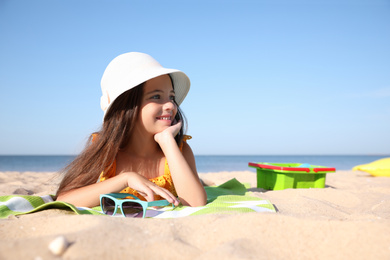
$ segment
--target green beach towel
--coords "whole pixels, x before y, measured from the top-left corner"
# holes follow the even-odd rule
[[[158,209],[149,208],[146,213],[146,217],[151,218],[174,218],[197,215],[210,214],[227,214],[253,212],[276,212],[274,206],[268,201],[257,197],[253,197],[248,194],[245,185],[234,179],[215,187],[205,187],[207,194],[208,203],[204,206],[198,207],[179,206],[174,208],[168,206]],[[52,195],[40,196],[12,195],[0,196],[0,218],[6,218],[11,215],[18,215],[31,213],[47,209],[62,209],[72,211],[77,214],[104,215],[101,210],[100,206],[92,208],[81,207],[77,207],[66,202],[54,201]],[[122,217],[122,214],[116,214],[115,217]]]

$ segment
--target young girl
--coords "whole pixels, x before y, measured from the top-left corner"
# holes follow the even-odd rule
[[[100,131],[92,135],[87,146],[75,160],[65,168],[65,175],[56,194],[57,200],[71,203],[77,206],[93,207],[99,205],[99,194],[121,192],[133,194],[143,200],[151,201],[159,199],[165,199],[178,206],[180,200],[183,205],[194,206],[201,206],[206,204],[206,194],[197,174],[194,156],[190,147],[185,141],[191,137],[184,135],[184,118],[179,107],[190,89],[190,82],[187,76],[181,71],[163,68],[157,61],[147,54],[131,52],[123,54],[117,57],[109,64],[104,73],[101,82],[102,91],[101,106],[104,113],[104,121]]]

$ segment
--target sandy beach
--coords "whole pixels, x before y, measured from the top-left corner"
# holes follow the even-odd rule
[[[390,178],[382,177],[371,177],[368,173],[352,171],[339,171],[327,175],[325,189],[290,189],[278,191],[267,191],[256,188],[256,176],[255,171],[237,172],[200,173],[200,177],[207,185],[218,185],[232,178],[244,183],[250,183],[252,195],[268,200],[277,208],[277,213],[251,213],[224,215],[220,214],[195,216],[172,219],[138,219],[85,215],[76,215],[69,211],[54,209],[0,220],[0,259],[61,259],[50,252],[48,246],[57,236],[64,236],[70,245],[62,256],[62,259],[261,259],[390,259]],[[0,195],[20,194],[31,195],[45,195],[54,193],[60,178],[57,173],[17,172],[0,172]]]

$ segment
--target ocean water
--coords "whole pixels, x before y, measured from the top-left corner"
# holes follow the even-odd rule
[[[199,156],[195,156],[198,172],[201,173],[227,171],[251,171],[255,172],[255,168],[249,168],[247,163],[252,162],[285,163],[305,163],[336,168],[336,170],[351,170],[354,166],[367,163],[390,156],[390,155],[375,156],[367,155],[328,155],[324,156],[312,155],[305,155],[293,156],[289,155],[283,156],[284,155],[273,156],[261,155],[235,156],[231,155],[227,156],[222,156],[212,155],[210,156],[203,155]],[[0,171],[34,171],[45,172],[58,171],[64,167],[76,157],[74,156],[0,156]]]

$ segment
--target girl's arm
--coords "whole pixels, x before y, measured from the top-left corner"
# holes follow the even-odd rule
[[[94,207],[100,204],[99,198],[101,194],[111,193],[120,191],[127,187],[130,187],[138,191],[148,201],[154,201],[154,194],[159,195],[171,203],[175,204],[177,206],[179,202],[176,197],[167,190],[156,185],[137,173],[131,172],[125,172],[101,182],[90,185],[62,193],[57,197],[57,201],[62,201],[70,203],[76,206],[90,207]]]
[[[202,206],[206,204],[207,200],[207,195],[197,173],[194,155],[189,145],[184,142],[182,152],[180,150],[174,138],[177,127],[181,128],[181,123],[180,123],[168,128],[164,131],[155,135],[155,140],[160,146],[167,159],[169,167],[176,191],[182,204],[195,207],[196,206]]]

